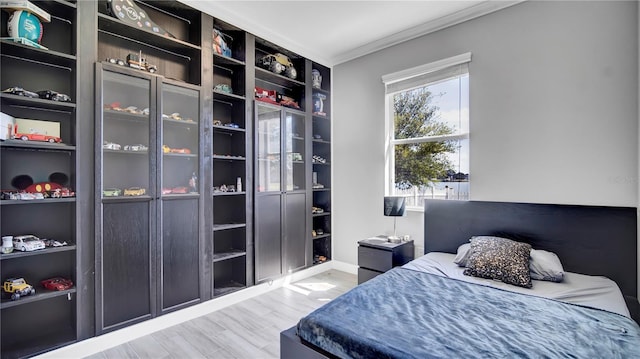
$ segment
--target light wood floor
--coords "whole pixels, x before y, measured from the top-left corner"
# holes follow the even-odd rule
[[[278,333],[295,325],[299,319],[325,303],[357,285],[357,276],[334,270],[331,270],[294,283],[290,285],[233,305],[195,319],[151,334],[88,357],[92,359],[125,358],[278,358],[280,349]]]

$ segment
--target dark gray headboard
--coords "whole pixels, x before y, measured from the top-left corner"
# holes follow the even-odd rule
[[[495,235],[529,243],[536,249],[542,249],[554,252],[558,255],[566,271],[592,275],[603,275],[615,281],[627,299],[637,297],[637,208],[538,204],[468,201],[427,200],[425,204],[424,225],[425,254],[434,251],[456,253],[457,247],[466,242],[474,235]]]

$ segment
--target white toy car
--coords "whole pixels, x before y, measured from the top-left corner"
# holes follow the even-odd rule
[[[127,151],[148,151],[148,147],[142,144],[135,144],[133,145],[125,145],[124,150]]]
[[[119,150],[121,149],[121,145],[119,144],[107,141],[106,140],[103,144],[103,149],[115,150]]]
[[[33,235],[20,235],[15,237],[14,235],[13,242],[14,249],[19,250],[23,252],[28,251],[32,251],[45,248],[45,242]]]

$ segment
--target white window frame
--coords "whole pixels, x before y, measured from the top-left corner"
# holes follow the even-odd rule
[[[412,89],[427,86],[440,80],[447,79],[455,76],[455,74],[449,74],[449,70],[453,70],[457,67],[470,63],[472,54],[469,52],[405,70],[381,76],[385,87],[385,196],[394,194],[395,172],[395,146],[402,144],[433,142],[439,142],[447,140],[460,140],[469,139],[469,132],[440,136],[432,136],[404,139],[394,139],[394,102],[393,98],[396,93],[403,92]],[[409,206],[405,208],[410,211],[424,211],[423,206]]]

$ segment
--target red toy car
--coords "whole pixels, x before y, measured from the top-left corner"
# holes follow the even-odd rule
[[[41,282],[42,286],[47,289],[52,290],[61,291],[69,289],[73,286],[73,282],[71,280],[60,277],[53,277],[55,278],[46,279],[42,281]]]
[[[191,153],[190,149],[186,148],[172,148],[174,149],[170,149],[170,153],[186,154],[190,154]]]
[[[14,140],[15,139],[20,139],[26,141],[39,141],[53,143],[58,143],[62,142],[60,137],[46,135],[35,133],[16,133],[12,136]]]

